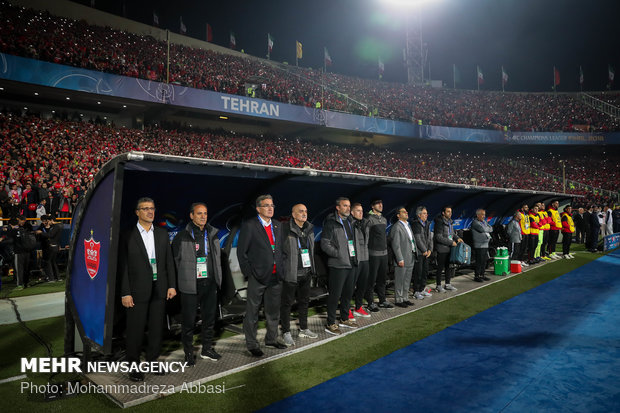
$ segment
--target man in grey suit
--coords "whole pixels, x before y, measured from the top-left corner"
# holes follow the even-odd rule
[[[416,248],[412,230],[408,221],[408,213],[405,207],[398,207],[397,214],[398,221],[392,225],[389,236],[391,245],[394,255],[394,264],[395,268],[394,275],[395,279],[394,283],[395,291],[395,305],[402,308],[405,308],[414,304],[408,299],[409,288],[411,281],[414,264],[416,260],[415,256]]]

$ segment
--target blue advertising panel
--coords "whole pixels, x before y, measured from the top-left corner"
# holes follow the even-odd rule
[[[110,255],[110,240],[112,221],[112,207],[114,176],[114,170],[106,175],[96,187],[88,205],[82,216],[79,231],[76,235],[76,239],[70,277],[70,292],[84,335],[95,343],[103,347],[104,343],[105,318],[108,280],[108,263]]]
[[[619,247],[620,245],[620,233],[613,233],[615,234],[611,234],[604,237],[604,251],[608,251]]]

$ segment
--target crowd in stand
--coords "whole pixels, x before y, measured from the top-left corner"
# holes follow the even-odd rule
[[[0,134],[3,144],[0,148],[0,204],[5,217],[22,214],[33,218],[42,199],[46,199],[46,212],[62,217],[69,217],[77,200],[85,191],[102,165],[116,155],[133,150],[157,153],[273,165],[408,178],[482,186],[562,192],[562,182],[550,177],[537,176],[535,171],[506,172],[514,169],[503,156],[454,152],[428,152],[410,149],[398,151],[371,146],[341,145],[282,137],[245,136],[221,131],[199,132],[150,127],[143,130],[112,127],[95,123],[42,118],[5,112],[0,115]],[[607,187],[617,190],[620,159],[613,157],[597,160],[577,156],[567,161],[570,178],[593,186],[592,175],[586,171],[606,172]],[[590,200],[602,204],[610,203],[610,199],[579,188],[569,189],[569,192],[588,195]],[[534,160],[532,166],[544,167],[545,163]]]
[[[597,131],[620,130],[620,125],[614,119],[585,105],[576,95],[485,92],[432,88],[357,78],[337,74],[283,66],[249,56],[245,57],[171,44],[169,82],[195,88],[242,95],[248,94],[247,84],[258,85],[249,95],[276,101],[311,107],[319,105],[325,109],[351,112],[434,125],[488,129],[509,129],[515,131]],[[165,82],[167,77],[166,62],[166,43],[150,37],[93,25],[3,3],[0,7],[0,52],[115,74]],[[605,101],[618,102],[618,93],[606,93]]]

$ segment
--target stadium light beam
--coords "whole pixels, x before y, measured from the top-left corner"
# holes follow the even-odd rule
[[[380,2],[389,6],[392,6],[400,11],[405,10],[412,10],[422,6],[429,3],[435,3],[441,0],[380,0]]]

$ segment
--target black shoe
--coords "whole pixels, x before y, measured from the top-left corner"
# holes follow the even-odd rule
[[[263,351],[257,348],[255,349],[251,349],[247,350],[251,353],[252,356],[257,357],[261,357],[264,355]]]
[[[186,353],[185,356],[185,362],[186,362],[188,367],[194,367],[195,365],[195,359],[192,353]]]
[[[479,277],[475,277],[474,280],[476,282],[483,282],[484,280],[483,278]]]
[[[130,372],[128,375],[128,376],[131,381],[138,382],[144,381],[145,378],[144,373],[140,372]]]
[[[266,347],[269,347],[279,349],[285,349],[288,347],[283,343],[276,342],[274,343],[265,343]]]
[[[207,349],[205,351],[204,347],[203,349],[200,356],[203,359],[208,359],[214,361],[218,361],[221,357],[221,355],[216,352],[213,348]]]
[[[489,281],[490,279],[489,277],[482,275],[481,277],[483,281]]]
[[[368,307],[368,309],[372,312],[377,312],[381,310],[377,304],[373,302]]]
[[[408,300],[406,301],[402,302],[408,306],[413,306],[414,304],[414,303]]]
[[[388,309],[392,309],[395,307],[392,304],[387,301],[385,301],[381,303],[380,302],[379,307],[382,308]]]
[[[402,308],[406,308],[408,307],[406,303],[402,302],[399,302],[395,303],[395,306]]]

